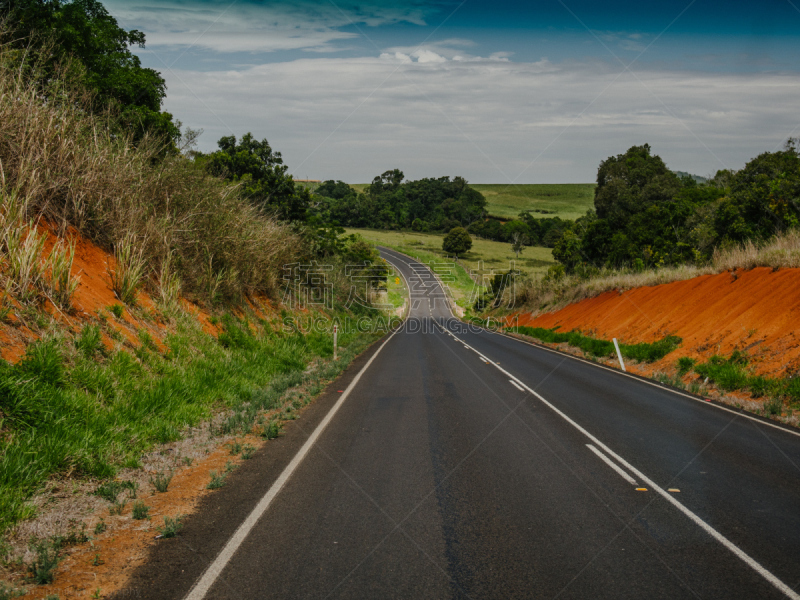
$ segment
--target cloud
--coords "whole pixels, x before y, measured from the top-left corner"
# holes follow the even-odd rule
[[[793,74],[752,75],[645,70],[623,74],[614,63],[568,63],[435,60],[427,63],[398,51],[389,58],[311,58],[223,72],[164,71],[169,89],[166,107],[189,127],[206,129],[200,147],[210,151],[221,136],[251,131],[280,151],[296,176],[363,182],[390,168],[401,168],[410,178],[460,174],[475,182],[593,182],[599,162],[636,144],[649,143],[671,168],[706,175],[724,167],[741,168],[751,157],[780,145],[799,124],[794,99],[800,95],[800,80]]]
[[[381,54],[381,58],[388,59],[403,57],[415,58],[418,63],[440,63],[449,60],[466,62],[489,61],[508,61],[512,53],[508,52],[495,52],[487,57],[475,56],[464,52],[462,48],[476,45],[471,40],[455,38],[429,43],[418,46],[401,46],[389,48]]]
[[[192,47],[221,52],[267,52],[285,50],[333,51],[341,49],[334,43],[358,37],[356,33],[340,30],[351,26],[374,27],[404,23],[423,25],[434,9],[419,2],[400,4],[375,0],[362,4],[344,2],[330,3],[308,0],[258,3],[253,1],[241,0],[229,4],[202,0],[106,0],[107,9],[125,28],[146,31],[148,47],[155,49],[166,47]]]

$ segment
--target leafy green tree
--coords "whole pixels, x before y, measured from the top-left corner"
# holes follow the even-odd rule
[[[120,129],[132,134],[135,141],[141,139],[148,133],[159,137],[173,146],[180,136],[180,131],[171,114],[161,110],[166,93],[166,82],[156,70],[142,67],[139,58],[130,51],[132,46],[145,47],[145,35],[138,30],[125,31],[98,0],[8,0],[0,5],[0,18],[5,18],[12,30],[9,44],[21,50],[34,49],[32,61],[36,63],[43,85],[69,65],[68,78],[76,85],[84,86],[95,96],[91,104],[93,111],[104,112],[110,104],[117,112]]]
[[[472,245],[472,239],[466,230],[462,227],[455,227],[447,234],[443,240],[442,248],[446,253],[458,256],[465,253],[471,249]]]
[[[207,156],[200,157],[200,161],[205,163],[206,169],[212,174],[241,185],[241,193],[254,204],[277,214],[280,219],[295,221],[305,221],[311,197],[307,189],[295,185],[291,175],[287,174],[288,167],[283,164],[281,153],[273,151],[267,140],[257,141],[250,133],[246,133],[238,143],[235,136],[225,136],[218,141],[219,150]]]
[[[661,158],[651,154],[651,148],[647,143],[642,146],[633,146],[624,154],[611,157],[601,162],[598,172],[595,193],[595,206],[597,217],[623,223],[631,216],[651,205],[670,201],[682,187],[680,178],[669,170]]]

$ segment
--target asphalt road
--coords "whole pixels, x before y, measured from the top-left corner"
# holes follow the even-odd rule
[[[800,587],[800,437],[796,433],[608,369],[484,330],[470,330],[452,317],[443,293],[427,269],[388,249],[383,253],[411,284],[412,304],[406,327],[360,360],[278,441],[233,475],[230,487],[210,496],[179,538],[158,546],[131,584],[143,597],[236,599],[299,598],[795,598]],[[250,529],[240,525],[307,441],[308,452]],[[334,405],[338,410],[312,445],[309,438]],[[223,561],[225,544],[238,528],[240,541]],[[372,361],[344,398],[337,392],[351,384],[368,360]]]

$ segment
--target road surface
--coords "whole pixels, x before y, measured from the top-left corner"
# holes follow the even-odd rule
[[[800,575],[800,436],[773,424],[688,397],[646,381],[494,333],[469,329],[452,317],[443,292],[427,268],[394,251],[382,250],[411,286],[411,308],[407,326],[370,350],[299,420],[232,476],[230,485],[207,498],[179,537],[157,546],[147,564],[134,576],[130,587],[147,598],[232,599],[309,598],[797,598]]]

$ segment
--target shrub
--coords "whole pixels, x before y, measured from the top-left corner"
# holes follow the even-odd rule
[[[33,581],[38,584],[43,585],[51,583],[54,578],[54,572],[60,560],[60,549],[57,545],[48,540],[42,540],[34,544],[32,548],[35,554],[34,561],[29,565],[28,570]]]
[[[135,497],[136,483],[131,481],[117,481],[115,480],[102,484],[95,490],[94,494],[113,504],[117,503],[119,494],[126,489],[132,491],[132,497]]]
[[[677,364],[679,375],[682,376],[686,374],[691,371],[695,364],[696,360],[689,357],[680,357]]]
[[[109,307],[109,311],[118,319],[122,319],[124,312],[124,307],[119,304],[114,304]]]
[[[210,490],[218,489],[224,486],[226,475],[224,474],[219,474],[215,469],[210,472],[211,479],[206,488]]]
[[[150,482],[153,486],[158,492],[163,493],[167,491],[170,482],[172,478],[172,474],[167,474],[163,472],[159,471],[154,475],[150,477]]]
[[[143,501],[139,500],[133,503],[132,514],[133,519],[138,520],[149,519],[148,515],[150,508]]]
[[[182,522],[185,517],[182,515],[178,515],[175,517],[164,516],[164,526],[157,528],[162,538],[171,538],[176,536],[183,526]]]
[[[277,438],[279,435],[282,427],[280,423],[276,420],[272,420],[262,428],[261,436],[269,440]]]

